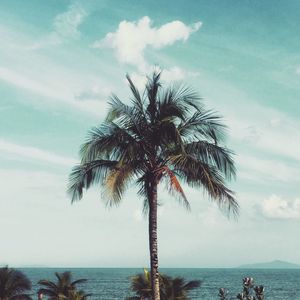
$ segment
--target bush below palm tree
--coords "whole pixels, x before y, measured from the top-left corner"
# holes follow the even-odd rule
[[[254,286],[254,282],[253,278],[249,277],[247,277],[243,279],[243,291],[236,296],[236,299],[243,300],[264,300],[265,298],[264,293],[265,289],[263,285],[258,286]],[[228,291],[224,288],[220,288],[219,291],[219,299],[221,300],[225,300],[229,299],[228,296]]]
[[[190,292],[195,289],[199,288],[201,284],[200,280],[188,281],[181,277],[177,277],[173,278],[169,276],[163,274],[159,274],[160,290],[160,300],[187,300]],[[131,290],[137,295],[132,297],[127,298],[126,300],[152,300],[151,276],[148,270],[145,268],[143,274],[138,274],[131,279]]]
[[[67,300],[85,300],[92,295],[90,294],[85,294],[85,292],[81,290],[77,291],[72,291],[70,292],[68,297],[64,298]]]
[[[30,300],[32,299],[28,293],[31,289],[31,283],[29,279],[22,272],[6,266],[7,267],[0,268],[0,300]]]
[[[50,300],[84,300],[88,298],[92,294],[85,294],[84,291],[77,289],[77,285],[79,285],[87,281],[86,279],[79,279],[72,282],[72,276],[71,272],[56,273],[56,271],[55,275],[57,279],[57,282],[53,282],[49,280],[42,279],[38,283],[41,287],[38,292],[41,295],[46,296]]]

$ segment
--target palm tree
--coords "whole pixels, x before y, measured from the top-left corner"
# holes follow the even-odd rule
[[[181,86],[162,89],[160,79],[160,73],[154,73],[148,80],[144,93],[140,93],[127,74],[127,78],[132,94],[131,105],[124,104],[115,94],[110,99],[110,109],[106,119],[101,126],[92,129],[80,150],[81,160],[80,164],[74,167],[70,175],[69,192],[73,202],[82,198],[83,190],[94,184],[100,184],[103,188],[103,195],[107,200],[107,205],[119,205],[123,194],[130,182],[135,182],[139,187],[139,195],[144,198],[144,207],[149,217],[149,239],[152,291],[153,300],[160,300],[158,266],[157,226],[158,186],[163,180],[167,182],[170,193],[176,196],[189,209],[189,203],[181,185],[179,179],[193,187],[202,187],[212,199],[216,201],[222,207],[226,206],[230,211],[237,212],[238,206],[232,192],[225,184],[225,179],[231,179],[235,174],[235,169],[231,151],[221,144],[225,135],[225,127],[221,121],[221,117],[213,111],[205,109],[199,96],[189,88]]]
[[[79,292],[77,289],[77,285],[83,283],[87,281],[86,279],[79,279],[72,282],[72,276],[71,272],[56,273],[56,271],[55,275],[57,279],[57,283],[44,279],[39,281],[38,284],[42,286],[37,293],[47,296],[49,300],[82,300],[87,298],[91,294],[84,294],[84,292],[80,290]]]
[[[189,292],[199,287],[201,282],[196,280],[187,282],[181,277],[172,278],[172,277],[161,274],[159,274],[160,288],[160,300],[187,300]],[[131,284],[131,290],[136,293],[136,296],[127,298],[126,300],[146,300],[151,299],[152,295],[151,282],[150,272],[146,269],[144,269],[144,273],[132,277]]]
[[[31,290],[31,284],[30,280],[26,277],[27,276],[20,271],[7,267],[0,268],[0,300],[29,300],[33,299],[26,293]]]
[[[85,300],[93,294],[85,294],[85,292],[81,290],[77,291],[72,291],[70,292],[68,297],[64,298],[67,300]]]
[[[151,280],[151,276],[148,270],[146,269],[145,268],[143,274],[136,274],[138,275],[132,277],[131,280],[131,290],[136,293],[137,296],[128,298],[125,300],[146,300],[151,299],[152,295]],[[161,277],[160,279],[160,285],[162,284]]]
[[[201,283],[200,281],[196,280],[186,282],[185,278],[180,277],[172,278],[168,276],[162,276],[163,284],[163,296],[160,298],[163,300],[188,300],[188,294],[193,290],[199,287],[200,287]]]

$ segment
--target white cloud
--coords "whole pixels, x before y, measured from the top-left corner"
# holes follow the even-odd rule
[[[120,23],[116,32],[109,32],[102,40],[96,41],[92,46],[96,48],[111,48],[115,50],[118,60],[123,63],[126,63],[138,66],[141,70],[145,70],[146,62],[144,56],[144,52],[147,47],[151,47],[157,49],[172,45],[177,41],[186,41],[192,33],[198,31],[201,26],[201,22],[195,23],[189,26],[178,20],[165,24],[158,28],[152,26],[152,20],[146,16],[135,22],[130,22],[125,20]]]
[[[264,200],[261,206],[263,215],[268,218],[277,219],[300,219],[300,198],[297,198],[293,200],[286,199],[280,198],[282,197],[275,195],[273,195],[269,198]]]
[[[71,5],[68,11],[65,12],[61,14],[57,15],[54,21],[54,29],[57,34],[64,38],[70,38],[75,39],[80,37],[80,33],[78,29],[79,26],[87,15],[86,11],[80,6],[78,4],[76,5]]]
[[[12,155],[17,157],[18,160],[21,157],[27,159],[29,159],[40,162],[49,163],[62,166],[72,167],[77,161],[71,158],[62,156],[46,151],[40,149],[35,147],[26,146],[20,145],[13,143],[0,139],[0,153]]]
[[[43,48],[52,45],[57,45],[62,43],[67,40],[72,40],[80,38],[80,32],[77,28],[80,26],[87,15],[87,12],[78,4],[72,4],[67,11],[60,14],[55,17],[53,24],[54,30],[47,36],[43,39],[35,43],[28,48],[32,50]]]

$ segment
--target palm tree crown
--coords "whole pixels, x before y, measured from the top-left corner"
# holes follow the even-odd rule
[[[187,281],[181,277],[177,277],[173,278],[160,273],[160,294],[161,300],[187,300],[190,292],[195,289],[199,288],[201,284],[199,280]],[[151,299],[152,295],[151,283],[150,272],[145,268],[143,274],[138,274],[131,279],[131,290],[137,295],[126,299],[127,300],[146,300]]]
[[[57,283],[47,280],[41,280],[37,283],[42,286],[39,290],[39,294],[42,294],[48,297],[49,300],[82,300],[87,298],[91,294],[86,294],[82,291],[77,291],[77,285],[83,283],[87,281],[86,279],[79,279],[72,282],[72,276],[71,272],[56,273],[56,271],[55,275],[57,279]]]
[[[98,127],[93,128],[90,132],[86,141],[80,149],[81,163],[73,169],[70,175],[69,192],[73,201],[82,199],[83,191],[94,184],[100,184],[103,188],[103,196],[107,201],[107,205],[119,205],[123,194],[131,181],[139,185],[139,195],[144,198],[144,209],[149,212],[149,242],[153,300],[160,300],[159,286],[157,232],[157,186],[164,180],[167,184],[169,192],[175,196],[189,209],[190,205],[181,185],[180,180],[193,187],[202,187],[212,199],[217,201],[220,207],[225,207],[236,214],[238,206],[231,190],[225,185],[225,181],[235,175],[235,168],[232,156],[232,152],[222,145],[225,134],[225,127],[222,123],[220,116],[213,111],[205,109],[199,96],[189,88],[181,86],[162,89],[160,78],[160,73],[153,73],[146,86],[144,93],[140,94],[128,75],[127,79],[132,93],[131,104],[125,104],[114,94],[110,100],[110,110],[104,123]]]
[[[5,267],[1,268],[0,269],[0,300],[29,300],[33,299],[26,293],[31,290],[31,283],[29,279],[21,272],[17,270],[11,268]]]
[[[69,292],[69,296],[63,299],[68,300],[85,300],[93,294],[86,294],[84,291],[80,290],[78,291],[71,291]]]
[[[100,126],[92,129],[86,141],[81,148],[81,164],[75,167],[71,173],[69,191],[73,201],[81,199],[84,189],[88,189],[93,184],[101,184],[103,188],[103,196],[109,205],[118,205],[123,193],[130,181],[135,181],[140,188],[140,195],[145,197],[145,207],[149,206],[148,197],[152,175],[159,182],[164,179],[168,181],[170,192],[175,192],[188,208],[189,203],[179,182],[179,178],[193,187],[202,187],[212,199],[216,200],[221,206],[226,205],[232,212],[237,212],[238,205],[233,196],[232,191],[225,186],[224,180],[230,178],[235,175],[235,169],[231,151],[220,145],[225,135],[225,127],[221,122],[221,117],[213,111],[205,109],[199,96],[193,91],[186,87],[171,87],[161,92],[160,74],[155,73],[148,81],[145,92],[141,95],[129,77],[127,77],[132,93],[131,105],[126,105],[115,95],[111,96],[109,112],[105,122]]]
[[[191,291],[200,287],[201,283],[202,282],[198,280],[188,281],[181,277],[177,277],[173,278],[168,276],[163,275],[165,276],[162,276],[163,283],[163,287],[162,292],[163,296],[160,298],[163,300],[186,300],[190,299],[188,296]]]

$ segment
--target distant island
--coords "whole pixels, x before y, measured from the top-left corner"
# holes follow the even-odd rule
[[[262,263],[251,264],[247,264],[239,266],[238,268],[253,269],[299,269],[300,267],[300,265],[283,261],[279,260],[274,260],[274,261]]]

